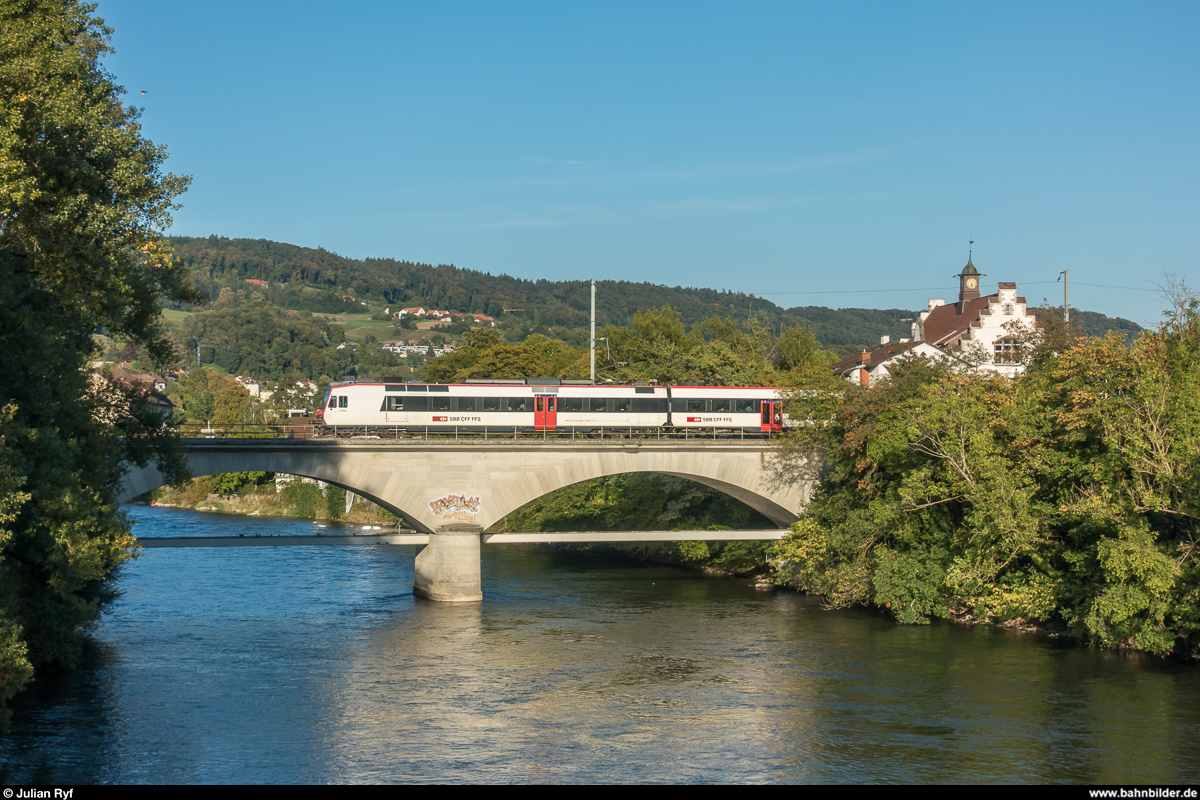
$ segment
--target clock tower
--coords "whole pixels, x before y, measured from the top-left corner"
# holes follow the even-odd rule
[[[979,279],[985,275],[977,271],[972,262],[971,254],[969,250],[968,262],[961,272],[957,276],[960,280],[959,303],[964,304],[980,297]]]

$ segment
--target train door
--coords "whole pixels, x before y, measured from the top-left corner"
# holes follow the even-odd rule
[[[782,404],[777,401],[763,401],[761,405],[761,431],[766,432],[782,432]]]
[[[535,430],[552,430],[556,429],[557,401],[557,396],[539,396],[534,397],[535,425]]]

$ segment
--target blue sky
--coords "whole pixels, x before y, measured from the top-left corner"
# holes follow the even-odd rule
[[[1058,272],[1070,269],[1072,305],[1154,325],[1163,303],[1153,285],[1169,272],[1200,284],[1196,252],[1200,58],[1198,3],[499,3],[159,3],[101,0],[98,12],[115,31],[108,67],[144,110],[144,133],[170,149],[170,171],[194,176],[171,233],[271,239],[332,250],[348,257],[393,257],[533,278],[623,279],[754,292],[783,306],[808,305],[921,308],[928,297],[952,298],[970,237],[988,292],[997,280],[1015,280],[1032,304],[1062,300]]]

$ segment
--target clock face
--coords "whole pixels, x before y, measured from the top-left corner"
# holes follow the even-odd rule
[[[978,282],[975,278],[971,277],[965,281],[966,288],[970,289],[974,289],[978,286]]]

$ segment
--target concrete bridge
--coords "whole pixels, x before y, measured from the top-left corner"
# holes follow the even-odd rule
[[[192,476],[245,471],[264,471],[308,477],[338,486],[379,504],[429,538],[416,557],[415,593],[437,600],[472,601],[481,599],[479,551],[482,532],[519,507],[552,491],[584,480],[632,472],[660,473],[694,480],[730,495],[757,510],[782,529],[794,522],[810,496],[814,476],[774,468],[770,442],[730,440],[399,440],[192,439],[185,442]],[[153,465],[126,473],[120,500],[124,502],[163,484],[162,477]],[[763,531],[763,538],[778,538],[778,532]]]

